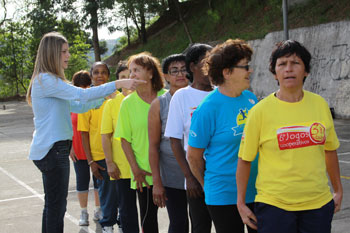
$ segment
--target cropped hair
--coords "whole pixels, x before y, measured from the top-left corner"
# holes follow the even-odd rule
[[[128,67],[129,67],[132,62],[146,69],[152,73],[152,77],[151,81],[152,87],[153,90],[158,92],[159,91],[164,87],[164,84],[163,75],[161,71],[160,64],[159,60],[155,57],[152,56],[151,53],[147,52],[143,52],[138,54],[130,56],[127,63]]]
[[[223,84],[225,80],[223,74],[223,69],[229,68],[232,72],[232,68],[239,63],[242,59],[246,59],[250,62],[253,51],[251,47],[248,43],[243,40],[238,39],[232,40],[234,39],[230,39],[225,42],[214,47],[208,54],[205,59],[205,63],[203,68],[204,72],[208,74],[211,80],[212,84],[217,86]]]
[[[37,77],[40,82],[40,73],[49,73],[53,75],[57,78],[64,80],[62,81],[67,81],[65,77],[64,70],[62,67],[61,60],[62,48],[63,44],[68,43],[67,39],[61,34],[57,32],[49,32],[44,35],[41,40],[38,48],[35,62],[34,69],[28,89],[27,94],[27,101],[31,106],[31,93],[33,82]]]
[[[81,87],[86,87],[91,85],[92,81],[91,82],[91,77],[89,72],[84,70],[82,70],[75,73],[72,78],[72,82],[74,86]]]
[[[176,62],[185,62],[185,55],[181,54],[175,54],[171,55],[163,59],[162,64],[162,70],[164,74],[168,74],[169,70],[169,67],[171,63]]]
[[[120,61],[118,64],[115,75],[116,75],[116,77],[117,81],[119,78],[119,73],[123,72],[124,70],[128,70],[128,67],[126,62],[124,61]]]
[[[192,83],[193,79],[193,73],[191,72],[190,65],[192,63],[196,64],[201,60],[199,60],[203,55],[204,57],[206,53],[212,49],[212,46],[205,44],[195,43],[187,50],[186,55],[186,68],[188,75],[186,76]]]
[[[310,71],[310,67],[311,55],[309,51],[300,43],[298,41],[292,40],[285,40],[287,41],[282,41],[276,44],[276,47],[273,51],[270,58],[270,62],[269,69],[271,73],[275,75],[276,73],[275,68],[277,60],[277,59],[285,56],[289,56],[295,54],[303,61],[305,68],[305,70],[308,74]]]
[[[91,67],[90,72],[91,78],[93,75],[93,70],[96,66],[103,65],[105,66],[108,72],[108,76],[110,76],[110,70],[108,66],[105,62],[101,61],[97,61],[96,63],[95,61]]]

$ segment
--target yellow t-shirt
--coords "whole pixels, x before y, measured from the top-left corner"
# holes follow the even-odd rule
[[[116,138],[123,138],[130,143],[134,153],[136,161],[139,167],[147,172],[151,172],[149,161],[149,151],[148,128],[148,113],[150,105],[142,100],[135,91],[124,99],[121,105],[117,125],[114,136]],[[131,174],[131,188],[136,190],[136,183],[133,178],[133,174]],[[153,184],[152,176],[146,176],[145,178],[148,184],[151,185]],[[159,96],[165,93],[164,88],[157,93],[158,97]]]
[[[97,161],[105,159],[105,156],[103,151],[101,133],[100,135],[101,129],[101,123],[103,110],[106,103],[106,101],[104,101],[104,102],[100,108],[96,109],[92,109],[87,112],[82,114],[78,114],[78,127],[77,125],[78,131],[79,131],[89,132],[89,136],[90,148],[93,161]]]
[[[127,160],[123,150],[121,146],[121,142],[120,138],[115,138],[113,137],[117,123],[121,103],[125,96],[120,92],[115,98],[108,100],[104,108],[103,115],[102,114],[101,134],[105,134],[112,133],[112,139],[113,161],[118,167],[120,171],[120,178],[127,179],[131,177],[130,170],[130,166]]]
[[[329,202],[332,198],[327,177],[325,159],[325,150],[336,150],[339,146],[339,142],[337,138],[331,114],[327,102],[320,96],[304,90],[304,96],[302,100],[296,103],[290,103],[282,101],[277,98],[272,94],[260,102],[250,112],[245,127],[240,147],[239,156],[244,160],[249,161],[253,161],[257,153],[260,153],[258,161],[258,174],[256,183],[257,193],[255,201],[269,204],[288,211],[293,211],[315,209],[319,208]]]

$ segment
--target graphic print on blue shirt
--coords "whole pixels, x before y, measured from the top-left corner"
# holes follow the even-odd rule
[[[229,205],[236,204],[237,200],[236,175],[235,176],[238,159],[238,154],[241,138],[249,111],[257,101],[255,95],[248,91],[244,91],[239,97],[229,97],[222,94],[216,89],[206,97],[193,114],[191,124],[191,129],[189,137],[189,145],[198,148],[205,148],[204,155],[206,160],[205,162],[204,187],[206,204],[211,205]],[[256,194],[255,183],[257,168],[253,161],[251,175],[249,180],[246,198],[247,203],[253,202]]]

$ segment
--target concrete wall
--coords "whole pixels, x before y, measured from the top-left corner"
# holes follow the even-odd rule
[[[311,71],[304,84],[304,89],[314,92],[324,97],[329,104],[329,106],[334,108],[336,117],[346,119],[350,119],[350,21],[343,21],[332,23],[324,24],[312,27],[290,30],[289,37],[302,43],[309,50],[312,55],[311,67]],[[251,86],[255,94],[259,97],[264,97],[278,89],[278,85],[273,76],[268,69],[270,56],[276,42],[283,40],[283,31],[268,33],[265,38],[261,40],[248,41],[253,46],[254,52],[251,64],[252,64],[254,71],[251,76]]]

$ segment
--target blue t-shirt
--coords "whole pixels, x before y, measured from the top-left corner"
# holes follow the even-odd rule
[[[248,112],[257,102],[256,96],[250,91],[243,91],[241,95],[237,97],[229,97],[221,94],[218,88],[207,96],[193,114],[189,136],[189,145],[196,148],[205,148],[204,154],[205,160],[204,185],[205,199],[206,205],[231,205],[237,203],[236,171],[238,160],[238,153],[241,139]],[[253,202],[256,194],[255,183],[257,172],[257,159],[252,162],[250,177],[247,188],[246,199],[247,204]]]

